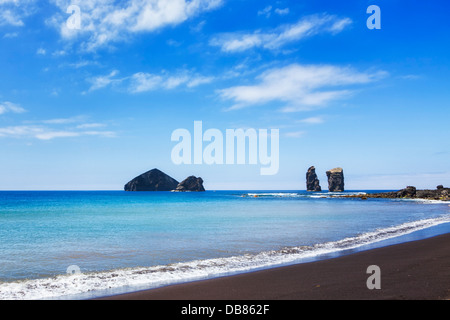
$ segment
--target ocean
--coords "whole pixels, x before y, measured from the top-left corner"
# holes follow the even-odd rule
[[[198,193],[97,191],[5,191],[0,193],[0,299],[85,299],[158,287],[170,284],[198,280],[332,257],[378,246],[418,239],[450,231],[450,202],[383,199],[336,198],[332,192],[311,193],[300,191],[210,191]],[[348,194],[374,191],[363,190],[342,193]]]

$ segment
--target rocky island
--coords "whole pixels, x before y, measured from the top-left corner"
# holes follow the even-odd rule
[[[334,169],[327,171],[326,174],[328,179],[329,189],[330,192],[343,192],[344,190],[344,176],[343,169],[341,168],[334,168]]]
[[[155,168],[145,173],[140,175],[133,179],[124,186],[124,190],[129,192],[160,191],[194,192],[201,192],[206,190],[203,186],[203,179],[192,176],[189,177],[180,183],[176,180],[158,169]]]
[[[174,190],[178,186],[179,182],[174,179],[161,171],[157,169],[153,169],[140,175],[129,182],[125,185],[124,190],[133,192],[140,191],[170,191]]]
[[[205,190],[204,185],[203,187],[203,182],[202,178],[198,178],[194,176],[190,176],[183,181],[179,184],[178,185],[174,191],[177,192],[204,192]]]
[[[320,182],[315,171],[315,167],[313,166],[311,166],[308,170],[306,174],[306,179],[307,191],[312,192],[318,192],[322,191],[320,184]]]

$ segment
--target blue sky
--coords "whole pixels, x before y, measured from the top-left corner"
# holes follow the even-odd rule
[[[411,184],[421,188],[433,188],[438,184],[450,185],[450,148],[448,124],[450,117],[450,23],[448,19],[450,5],[444,1],[417,2],[394,0],[355,1],[149,0],[114,1],[110,0],[0,0],[0,190],[120,190],[128,180],[152,168],[158,168],[180,181],[190,175],[202,176],[206,189],[305,189],[305,173],[309,166],[315,165],[323,189],[327,187],[325,171],[339,166],[344,168],[347,189],[399,189]],[[193,132],[194,121],[202,121],[204,129],[215,128],[223,131],[236,128],[280,129],[280,167],[277,175],[260,176],[260,165],[174,165],[171,160],[173,130],[184,128]],[[366,25],[368,7],[374,4],[381,8],[381,30],[369,30]],[[79,29],[67,29],[68,7],[72,4],[80,6],[81,24]]]

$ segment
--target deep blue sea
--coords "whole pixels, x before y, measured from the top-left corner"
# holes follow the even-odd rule
[[[325,258],[375,246],[421,238],[431,235],[450,232],[450,202],[377,199],[362,200],[335,197],[333,193],[312,193],[292,191],[209,191],[202,193],[145,192],[131,193],[116,191],[74,192],[70,191],[20,192],[0,192],[0,299],[82,299],[157,287],[173,283],[190,281]]]

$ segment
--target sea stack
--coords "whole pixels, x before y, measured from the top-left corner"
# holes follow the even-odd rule
[[[153,169],[135,178],[126,184],[124,188],[125,191],[171,191],[178,187],[178,181],[169,176],[161,171],[157,169]]]
[[[306,174],[306,177],[307,191],[314,192],[318,192],[322,191],[320,184],[320,182],[315,171],[315,167],[313,166],[311,166],[308,170]]]
[[[204,192],[205,190],[204,186],[203,185],[203,179],[199,177],[200,178],[198,178],[194,176],[190,176],[180,183],[178,185],[174,191],[179,192]]]
[[[328,178],[329,190],[331,192],[343,192],[344,190],[344,176],[343,169],[341,168],[335,168],[331,170],[326,172]]]

